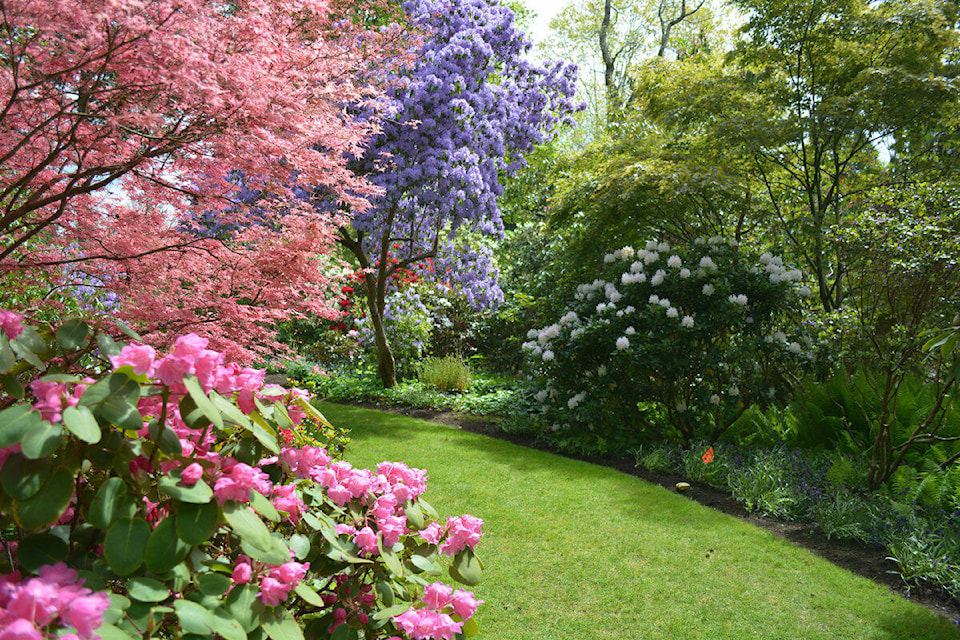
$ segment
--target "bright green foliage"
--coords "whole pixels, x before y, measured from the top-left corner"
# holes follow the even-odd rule
[[[801,273],[784,267],[780,259],[766,254],[759,260],[716,236],[683,248],[653,241],[640,251],[627,247],[606,256],[607,266],[593,283],[581,285],[572,308],[553,325],[529,332],[526,346],[542,377],[543,417],[560,441],[580,439],[582,447],[600,449],[633,446],[647,436],[678,435],[686,441],[700,436],[714,441],[753,404],[764,404],[787,388],[783,373],[803,361],[800,337],[786,335],[799,298],[795,282]]]
[[[472,373],[467,364],[460,357],[449,355],[442,358],[428,358],[421,361],[417,364],[418,377],[424,383],[441,391],[465,391],[470,388],[472,381]]]

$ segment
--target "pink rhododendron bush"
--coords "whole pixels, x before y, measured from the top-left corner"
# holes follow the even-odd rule
[[[474,553],[483,521],[470,515],[441,519],[423,498],[428,474],[400,463],[382,462],[375,470],[359,469],[333,457],[310,437],[310,425],[327,424],[303,391],[264,384],[263,371],[238,366],[207,347],[207,341],[192,334],[179,338],[168,354],[137,344],[121,346],[83,321],[71,319],[58,326],[30,326],[17,314],[0,310],[0,529],[3,533],[0,561],[0,640],[177,637],[222,637],[228,640],[324,638],[461,638],[476,634],[474,593],[442,583],[444,570],[457,582],[471,586],[480,580],[481,565]]]

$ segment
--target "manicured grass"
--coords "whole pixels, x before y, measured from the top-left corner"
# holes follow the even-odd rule
[[[430,480],[425,498],[444,516],[468,513],[484,518],[484,537],[477,550],[485,565],[484,580],[475,590],[486,602],[479,615],[481,638],[491,640],[662,640],[770,639],[931,640],[960,638],[958,627],[866,580],[837,567],[770,534],[636,478],[608,469],[444,426],[370,410],[325,404],[320,408],[332,422],[352,429],[346,459],[357,466],[371,467],[381,460],[397,460],[429,471]]]

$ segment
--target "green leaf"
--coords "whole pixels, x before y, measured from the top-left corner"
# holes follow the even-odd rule
[[[415,502],[407,501],[403,507],[404,512],[409,524],[416,529],[423,529],[425,525],[425,519],[422,511],[419,505]]]
[[[152,578],[140,577],[130,579],[126,584],[128,597],[141,602],[153,603],[160,602],[167,599],[170,595],[168,587],[161,582]]]
[[[151,440],[156,443],[160,450],[170,456],[182,456],[183,450],[179,438],[173,430],[167,427],[161,429],[161,425],[157,422],[151,422],[148,427]]]
[[[103,640],[134,640],[133,636],[111,624],[105,623],[96,629],[96,634]]]
[[[158,524],[156,528],[150,533],[146,544],[144,557],[148,570],[160,574],[168,572],[188,555],[192,547],[177,536],[175,518],[174,516],[169,516]]]
[[[46,365],[43,360],[50,356],[50,349],[45,341],[39,334],[34,327],[24,327],[23,331],[19,337],[10,343],[13,350],[18,356],[40,370],[44,370]]]
[[[144,342],[143,338],[135,331],[128,325],[119,319],[113,318],[112,320],[120,330],[130,338],[139,342]]]
[[[123,518],[116,521],[108,530],[104,542],[104,556],[111,569],[119,576],[126,576],[131,574],[143,564],[147,548],[147,542],[151,535],[151,530],[146,521],[139,518]]]
[[[17,548],[17,559],[22,568],[30,572],[35,572],[45,565],[51,565],[66,560],[69,550],[67,543],[57,536],[48,532],[44,532],[26,537],[21,541]]]
[[[300,408],[305,412],[307,416],[315,420],[321,424],[329,428],[334,428],[332,424],[327,420],[323,414],[306,399],[297,395],[293,400],[292,403]]]
[[[176,518],[176,531],[181,540],[192,545],[199,545],[209,539],[217,528],[219,512],[216,503],[211,501],[203,504],[185,502],[179,506]]]
[[[289,611],[283,611],[282,615],[277,615],[266,617],[262,620],[262,627],[269,637],[273,640],[305,640],[301,628]]]
[[[404,574],[403,568],[395,552],[391,549],[383,549],[382,544],[378,537],[378,546],[380,547],[381,557],[389,570],[397,577],[402,577]]]
[[[465,638],[469,638],[475,636],[479,631],[479,626],[475,618],[472,617],[464,624],[461,632]]]
[[[195,484],[188,486],[181,484],[181,470],[175,470],[160,479],[158,486],[161,492],[183,502],[198,504],[205,504],[211,501],[213,497],[213,491],[204,480],[198,480]]]
[[[28,500],[13,502],[13,513],[16,520],[23,529],[30,531],[47,526],[58,520],[66,510],[74,493],[74,477],[72,472],[64,467],[58,467],[37,493]]]
[[[279,513],[272,503],[266,497],[252,489],[251,494],[250,506],[258,513],[262,516],[273,522],[279,522],[281,518]]]
[[[200,591],[205,595],[210,596],[220,596],[226,593],[230,588],[232,584],[231,578],[227,576],[215,573],[204,573],[197,577],[196,582]]]
[[[36,494],[41,488],[50,475],[51,471],[51,460],[47,458],[36,460],[29,460],[19,453],[14,453],[9,455],[0,472],[0,484],[10,497],[16,500],[27,500]]]
[[[42,420],[38,425],[34,427],[23,436],[21,443],[21,451],[27,458],[36,459],[46,457],[58,449],[63,442],[63,428],[58,424],[52,424]]]
[[[412,605],[410,602],[405,602],[382,609],[373,614],[372,617],[375,620],[382,620],[400,615],[410,609]]]
[[[16,365],[16,356],[11,347],[6,335],[0,332],[0,373],[7,373]]]
[[[125,372],[114,372],[109,376],[98,381],[86,389],[81,397],[79,404],[90,407],[101,404],[110,397],[116,397],[129,404],[135,405],[140,397],[140,387],[138,382],[132,379]]]
[[[255,413],[250,416],[252,420],[252,424],[248,429],[263,446],[273,453],[279,454],[279,449],[277,443],[277,434],[270,425],[261,415]]]
[[[219,395],[216,391],[211,391],[209,397],[215,406],[226,419],[248,430],[251,430],[252,425],[249,419],[235,404]]]
[[[344,624],[337,627],[337,628],[330,637],[330,640],[358,640],[358,634],[357,630],[352,628],[345,624]]]
[[[467,585],[475,585],[480,582],[482,571],[482,566],[479,560],[468,547],[455,555],[453,563],[450,568],[451,577],[460,582]]]
[[[442,568],[435,560],[419,555],[412,555],[409,562],[422,571],[434,576],[438,576],[442,574]]]
[[[42,421],[42,415],[38,412],[32,411],[31,407],[26,405],[15,405],[0,412],[0,448],[8,447],[20,442],[25,433],[29,432],[38,427]]]
[[[102,333],[96,335],[96,340],[102,354],[107,357],[120,355],[121,349],[113,339],[109,335]]]
[[[187,600],[178,600],[173,604],[177,616],[180,621],[182,630],[187,633],[193,633],[201,635],[219,634],[226,640],[246,640],[246,634],[238,622],[221,610],[211,611],[197,603]]]
[[[294,588],[294,592],[309,604],[321,608],[326,606],[319,594],[314,589],[302,582],[299,582]]]
[[[224,606],[225,610],[241,625],[245,632],[249,633],[260,626],[260,617],[264,610],[264,606],[258,597],[256,588],[251,584],[235,586],[231,591]]]
[[[389,582],[385,580],[381,580],[376,583],[375,588],[384,604],[387,608],[393,606],[395,597],[393,590]]]
[[[311,548],[311,543],[309,538],[301,534],[294,534],[287,540],[290,547],[294,552],[297,559],[300,560],[304,560],[309,555]]]
[[[128,493],[127,486],[121,478],[113,477],[103,483],[90,507],[88,515],[89,521],[92,525],[100,529],[107,529],[121,517],[132,518],[136,512],[136,506]]]
[[[137,431],[143,427],[143,418],[134,404],[129,403],[119,396],[110,396],[101,403],[98,408],[98,414],[106,421],[124,430],[131,431]]]
[[[209,420],[216,426],[218,430],[222,431],[224,427],[222,415],[216,408],[203,390],[197,378],[190,374],[184,376],[183,382],[190,396],[196,405]]]
[[[85,406],[72,406],[65,409],[63,413],[63,423],[65,427],[79,439],[90,444],[97,443],[101,438],[101,430],[91,410]]]
[[[9,374],[0,375],[0,385],[5,392],[10,396],[18,400],[23,400],[24,396],[24,388],[15,375]]]
[[[56,331],[56,340],[64,350],[73,350],[83,346],[86,342],[90,333],[90,327],[87,323],[75,318],[70,318],[63,323]]]
[[[248,546],[256,559],[272,564],[283,564],[289,560],[289,548],[279,539],[273,536],[259,517],[250,509],[240,504],[229,502],[223,507],[224,517],[233,530]]]

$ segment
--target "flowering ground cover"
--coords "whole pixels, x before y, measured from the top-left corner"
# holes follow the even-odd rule
[[[483,596],[487,604],[478,615],[485,636],[513,640],[533,639],[630,638],[658,639],[799,638],[946,639],[960,637],[956,626],[868,581],[836,567],[768,533],[616,471],[446,427],[367,410],[324,404],[321,409],[334,423],[351,424],[352,458],[361,465],[382,459],[398,459],[429,470],[433,497],[454,511],[468,507],[486,522],[481,551],[486,565]]]

